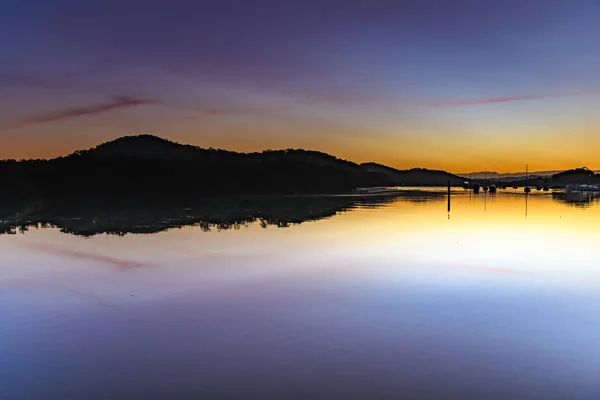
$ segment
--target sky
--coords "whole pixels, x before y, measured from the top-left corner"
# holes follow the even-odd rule
[[[398,168],[424,167],[459,172],[487,170],[501,172],[523,171],[527,162],[530,170],[564,169],[585,166],[599,170],[600,115],[600,0],[202,0],[52,0],[0,0],[0,158],[50,158],[87,148],[122,136],[149,133],[183,143],[240,151],[287,148],[314,149],[356,162],[374,161]]]

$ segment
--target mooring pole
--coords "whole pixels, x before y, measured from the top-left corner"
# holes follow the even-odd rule
[[[448,212],[450,212],[451,200],[451,184],[449,179],[448,181],[448,201],[447,208]]]

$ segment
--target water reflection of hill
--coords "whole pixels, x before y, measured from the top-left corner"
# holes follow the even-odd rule
[[[11,204],[5,201],[0,206],[0,234],[13,234],[27,231],[31,228],[44,227],[58,227],[62,232],[80,236],[91,236],[99,234],[124,235],[130,233],[157,233],[168,229],[194,225],[205,231],[236,229],[254,222],[265,228],[269,226],[285,227],[295,224],[323,219],[360,207],[378,207],[400,199],[412,202],[421,202],[443,200],[444,195],[440,193],[409,191],[376,194],[305,196],[221,197],[186,200],[167,198],[144,199],[136,198],[58,198],[30,201]]]

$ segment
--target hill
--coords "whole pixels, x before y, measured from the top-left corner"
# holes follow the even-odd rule
[[[552,182],[560,184],[591,184],[600,182],[600,176],[596,174],[591,170],[586,167],[583,167],[574,169],[561,172],[554,175],[551,177]]]
[[[436,186],[447,185],[448,181],[454,186],[463,184],[465,179],[456,175],[449,173],[445,171],[416,168],[405,170],[400,170],[375,163],[365,163],[360,166],[368,171],[375,173],[383,174],[391,181],[393,186]]]
[[[242,153],[231,151],[211,148],[207,149],[196,146],[176,143],[156,136],[146,134],[142,135],[123,137],[100,145],[90,150],[76,152],[70,156],[85,155],[95,160],[120,157],[131,157],[141,159],[169,160],[177,162],[188,161],[210,161],[233,162],[237,161],[254,162],[267,160],[274,161],[283,158],[290,160],[321,166],[329,166],[350,171],[356,170],[358,164],[339,159],[331,155],[322,152],[297,149],[275,150],[266,150],[262,152],[248,153]]]
[[[457,173],[456,175],[468,178],[477,179],[483,179],[486,177],[491,180],[498,179],[516,179],[525,178],[527,174],[525,171],[521,172],[507,173],[500,173],[492,171],[478,171],[480,172],[462,173]],[[528,173],[529,177],[549,177],[557,173],[562,172],[562,170],[555,170],[551,171],[533,171]]]
[[[462,177],[476,179],[484,179],[485,176],[489,180],[512,180],[523,179],[527,176],[527,172],[501,173],[490,171],[485,172],[480,170],[479,172],[461,173],[454,174]],[[530,171],[528,174],[529,178],[537,178],[546,179],[563,172],[567,172],[571,170],[551,170],[549,171]],[[600,173],[600,170],[593,170],[594,173]]]
[[[284,194],[346,192],[362,186],[385,186],[390,183],[384,175],[366,171],[357,164],[321,152],[291,149],[274,151],[269,150],[258,153],[240,153],[179,144],[152,135],[142,135],[119,138],[87,150],[76,151],[68,156],[47,160],[0,161],[0,180],[16,195],[73,196],[89,194],[105,197],[140,195],[149,196],[177,196],[183,198],[187,196],[225,194]]]
[[[98,198],[109,198],[117,196],[152,196],[156,197],[173,196],[180,198],[200,196],[245,194],[297,194],[350,192],[360,187],[375,187],[397,185],[446,185],[449,178],[454,185],[461,184],[464,179],[442,171],[415,169],[401,171],[373,163],[360,165],[322,152],[298,149],[272,150],[250,153],[243,153],[181,144],[151,135],[126,136],[89,149],[77,151],[69,155],[48,160],[0,160],[0,178],[13,197],[24,196],[80,196],[92,194]]]
[[[566,185],[583,184],[600,184],[600,175],[591,170],[586,167],[582,167],[556,173],[550,176],[529,176],[529,178],[521,177],[513,179],[509,179],[491,180],[495,182],[502,182],[509,186],[545,186],[545,185],[563,189]]]

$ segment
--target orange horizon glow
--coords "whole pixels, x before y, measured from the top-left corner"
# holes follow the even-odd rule
[[[440,148],[440,143],[433,148],[415,147],[402,151],[399,144],[397,152],[395,146],[378,143],[362,143],[360,138],[354,146],[341,146],[326,140],[319,141],[310,137],[293,140],[282,138],[261,138],[242,136],[235,138],[213,138],[199,141],[188,135],[155,135],[183,144],[190,144],[205,148],[209,147],[240,152],[258,152],[269,149],[275,150],[291,148],[320,151],[351,162],[360,163],[373,162],[402,170],[413,168],[424,168],[447,171],[453,173],[463,173],[484,171],[502,173],[510,173],[523,172],[527,163],[531,172],[540,171],[566,170],[585,166],[593,170],[600,169],[600,164],[594,162],[596,158],[593,149],[589,148],[585,151],[568,150],[568,146],[556,146],[564,150],[562,157],[558,154],[548,157],[546,153],[528,154],[527,149],[515,149],[509,160],[503,160],[496,154],[485,149],[469,149],[465,151],[448,146],[447,152]],[[95,139],[87,137],[71,138],[68,143],[51,140],[39,140],[33,143],[13,138],[9,139],[7,145],[0,148],[0,159],[49,159],[70,154],[75,151],[88,149],[122,136],[115,136],[108,139]]]

